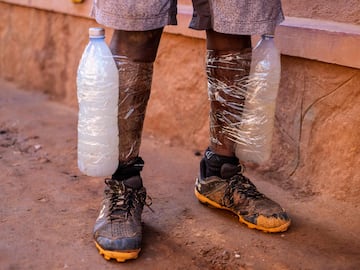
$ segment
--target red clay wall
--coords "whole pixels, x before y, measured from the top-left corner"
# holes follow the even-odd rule
[[[339,22],[355,24],[360,25],[360,5],[358,0],[339,1],[319,0],[282,0],[282,4],[284,12],[286,16],[308,18],[333,21]]]

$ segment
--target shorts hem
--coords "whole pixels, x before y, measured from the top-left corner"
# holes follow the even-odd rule
[[[276,20],[261,21],[255,22],[237,22],[225,21],[214,23],[213,28],[214,31],[226,34],[245,35],[257,35],[270,34],[274,34],[276,28],[285,18],[281,17]]]
[[[107,27],[118,30],[131,31],[144,31],[157,29],[165,27],[167,25],[177,25],[176,14],[172,15],[168,13],[161,14],[155,17],[143,17],[139,18],[129,17],[124,17],[114,16],[113,14],[109,14],[105,12],[101,12],[101,11],[93,7],[91,12],[91,16],[96,20],[96,22]]]

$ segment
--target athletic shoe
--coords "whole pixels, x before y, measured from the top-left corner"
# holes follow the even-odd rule
[[[284,209],[280,205],[259,192],[256,187],[248,178],[243,175],[243,166],[241,166],[236,158],[223,157],[215,154],[208,149],[200,164],[200,176],[196,179],[195,188],[195,195],[199,201],[217,208],[228,210],[238,215],[240,222],[245,224],[250,228],[257,229],[266,232],[282,232],[287,230],[290,225],[291,221]]]
[[[142,184],[142,180],[139,174],[122,180],[113,179],[105,179],[105,185],[104,198],[101,205],[101,210],[94,227],[93,235],[95,244],[99,251],[107,260],[114,259],[119,262],[123,262],[130,259],[136,259],[141,249],[142,233],[141,215],[144,205],[147,205],[146,200],[147,196],[146,191]]]

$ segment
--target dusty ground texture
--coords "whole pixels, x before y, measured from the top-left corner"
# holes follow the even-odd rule
[[[287,233],[267,234],[249,229],[237,222],[237,218],[228,213],[206,207],[200,204],[193,195],[193,187],[200,157],[195,155],[195,149],[185,149],[144,136],[141,153],[146,163],[143,176],[149,194],[152,198],[154,213],[146,208],[143,215],[144,227],[143,247],[139,259],[123,264],[105,260],[99,255],[92,241],[92,226],[97,216],[103,190],[103,180],[81,175],[76,166],[76,127],[77,115],[75,110],[48,100],[45,95],[23,91],[1,80],[0,89],[0,172],[1,178],[0,201],[0,269],[196,269],[360,269],[360,213],[358,206],[321,195],[298,198],[291,189],[284,190],[270,183],[253,179],[259,189],[282,204],[293,218],[293,224]]]

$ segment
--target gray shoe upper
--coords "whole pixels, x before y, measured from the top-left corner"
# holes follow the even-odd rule
[[[219,156],[213,153],[208,148],[200,164],[200,176],[196,181],[196,190],[203,196],[220,207],[230,210],[243,218],[250,223],[254,224],[258,224],[258,217],[260,216],[277,220],[282,220],[287,221],[289,218],[284,210],[279,204],[262,194],[250,180],[243,175],[244,167],[233,159],[232,161],[230,158]],[[277,222],[282,224],[282,221]]]
[[[141,214],[142,214],[143,207],[146,203],[146,190],[141,184],[141,176],[133,176],[126,180],[122,181],[111,179],[106,179],[105,181],[106,185],[104,193],[104,198],[101,205],[101,211],[95,223],[93,235],[96,242],[105,250],[131,250],[140,249],[141,245],[142,235]]]

